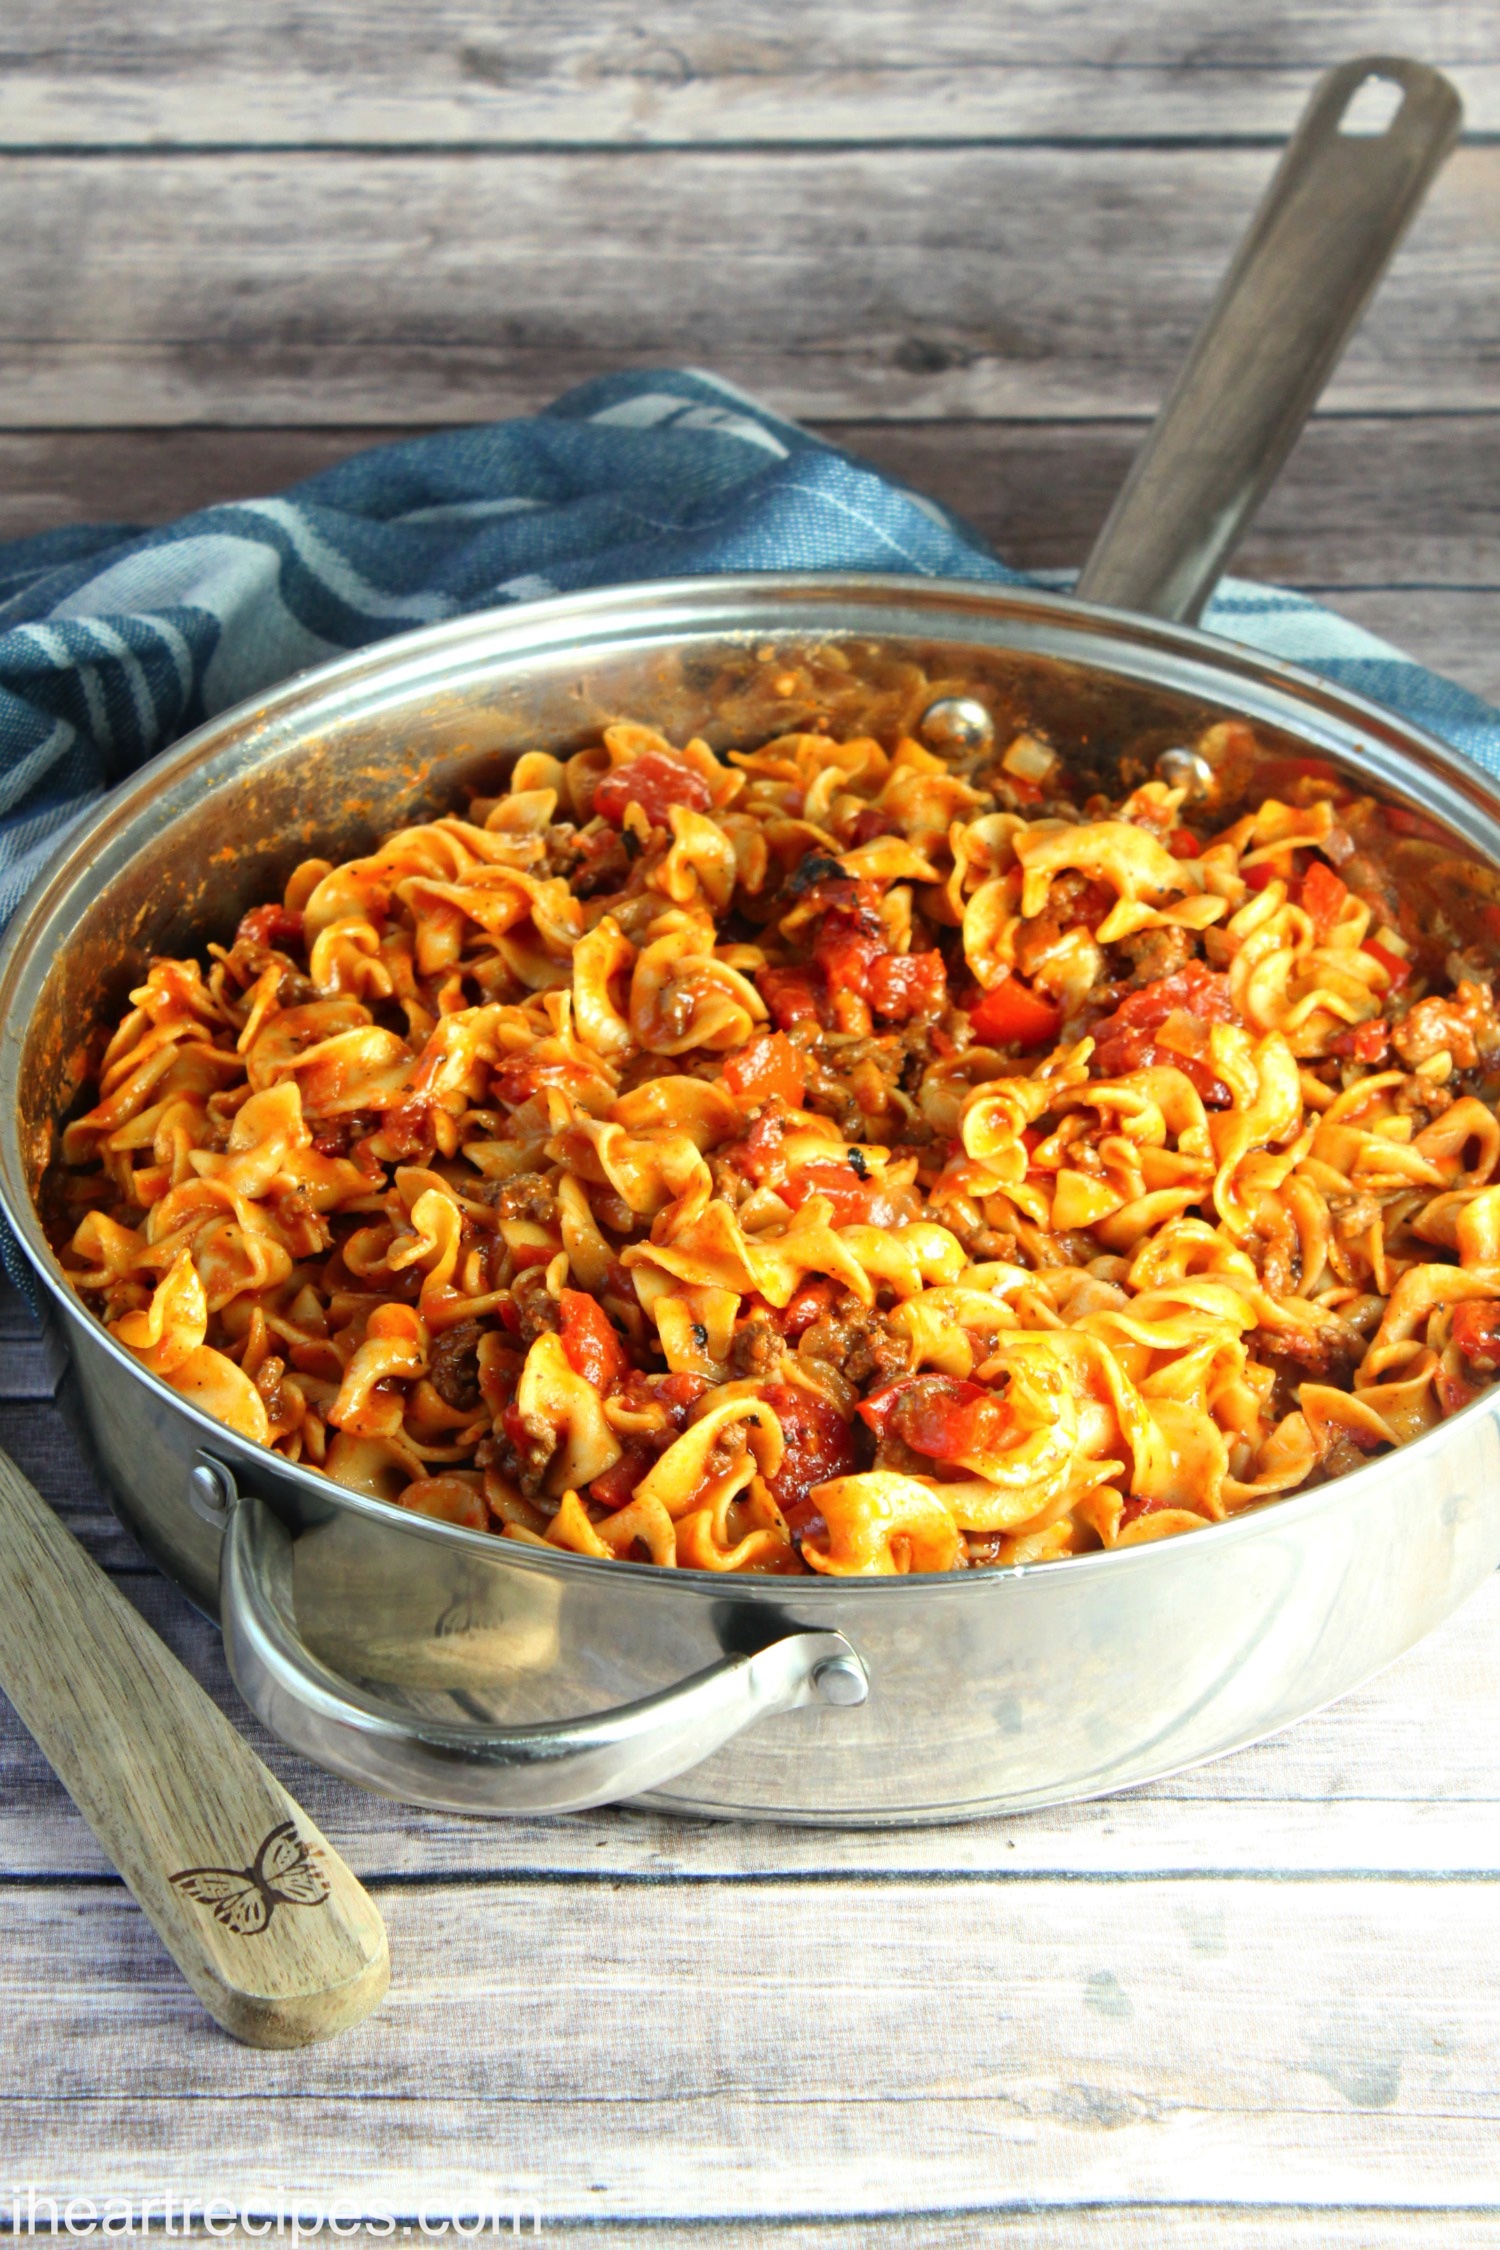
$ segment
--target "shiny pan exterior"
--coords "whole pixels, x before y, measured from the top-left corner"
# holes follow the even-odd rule
[[[1466,879],[1500,888],[1500,789],[1442,744],[1323,682],[1196,632],[994,585],[768,575],[658,585],[518,607],[413,635],[301,679],[212,723],[134,776],[74,836],[0,955],[0,1200],[67,1325],[86,1414],[123,1521],[165,1571],[223,1624],[231,1667],[248,1701],[284,1740],[363,1785],[420,1803],[483,1812],[559,1810],[631,1796],[695,1814],[848,1824],[937,1821],[1115,1791],[1247,1743],[1342,1695],[1446,1617],[1500,1559],[1500,1388],[1419,1441],[1332,1484],[1182,1538],[1035,1567],[873,1580],[729,1577],[555,1555],[433,1521],[348,1491],[243,1441],[193,1409],[117,1346],[63,1280],[35,1217],[34,1190],[86,1071],[89,1027],[136,982],[150,953],[191,951],[278,890],[291,866],[314,851],[340,857],[492,780],[520,747],[576,747],[609,717],[631,715],[733,747],[798,721],[781,659],[813,650],[848,719],[909,703],[917,665],[935,692],[977,692],[1004,726],[1039,725],[1108,776],[1122,753],[1149,759],[1227,714],[1315,749],[1450,828]]]

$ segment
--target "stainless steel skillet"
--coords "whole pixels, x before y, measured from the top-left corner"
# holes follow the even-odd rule
[[[1212,718],[1234,714],[1347,766],[1449,830],[1472,882],[1500,886],[1500,791],[1452,752],[1373,706],[1185,627],[1028,592],[872,578],[761,577],[636,588],[468,619],[321,671],[205,728],[119,791],[54,870],[0,958],[0,1199],[66,1319],[92,1427],[126,1523],[191,1596],[222,1616],[231,1664],[247,1699],[286,1740],[370,1788],[462,1810],[555,1810],[643,1792],[684,1811],[835,1822],[941,1819],[1116,1789],[1251,1740],[1345,1691],[1433,1626],[1500,1558],[1500,1401],[1483,1400],[1419,1443],[1339,1482],[1178,1541],[1034,1569],[880,1581],[755,1581],[551,1556],[430,1521],[347,1491],[239,1440],[141,1371],[73,1297],[46,1248],[32,1199],[54,1132],[84,1076],[89,1025],[137,979],[148,953],[185,950],[268,894],[309,849],[360,850],[380,832],[446,804],[522,744],[570,745],[622,710],[735,743],[766,731],[769,686],[786,654],[814,652],[854,717],[909,689],[913,671],[977,695],[999,724],[1028,719],[1104,764],[1189,741]]]

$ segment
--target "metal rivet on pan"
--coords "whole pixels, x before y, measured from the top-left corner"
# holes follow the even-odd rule
[[[1157,776],[1170,788],[1186,790],[1191,798],[1207,796],[1214,788],[1215,776],[1212,768],[1204,758],[1195,751],[1180,746],[1164,750],[1155,761]]]
[[[216,1528],[221,1528],[227,1523],[230,1510],[236,1497],[236,1490],[230,1473],[223,1465],[205,1455],[200,1455],[189,1474],[189,1500],[193,1511]]]
[[[990,747],[994,738],[994,721],[984,705],[973,697],[943,697],[933,702],[921,716],[919,731],[928,748],[938,752],[970,752]]]
[[[832,1705],[850,1707],[864,1703],[868,1693],[868,1682],[862,1666],[852,1653],[825,1658],[814,1667],[811,1676],[812,1685],[821,1700]]]

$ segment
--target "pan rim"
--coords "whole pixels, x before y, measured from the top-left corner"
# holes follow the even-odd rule
[[[0,1207],[45,1289],[111,1359],[202,1434],[202,1449],[232,1469],[264,1457],[309,1500],[540,1575],[584,1573],[723,1595],[723,1574],[538,1550],[425,1516],[347,1487],[236,1435],[141,1366],[69,1285],[40,1226],[20,1142],[16,1082],[37,993],[25,990],[46,933],[82,874],[160,798],[242,743],[284,747],[310,729],[317,706],[345,694],[409,686],[465,650],[499,668],[522,657],[690,637],[766,638],[774,611],[791,607],[779,630],[798,639],[881,639],[884,609],[913,613],[908,637],[962,641],[977,619],[1034,618],[1040,630],[1029,640],[968,633],[976,647],[1011,649],[1202,697],[1251,718],[1255,701],[1291,707],[1269,722],[1306,733],[1308,712],[1347,735],[1375,738],[1376,782],[1398,794],[1424,774],[1489,818],[1497,837],[1489,856],[1500,871],[1500,782],[1442,738],[1308,669],[1200,629],[1111,609],[1026,583],[869,573],[756,572],[645,581],[479,611],[391,638],[304,671],[210,719],[135,771],[63,837],[57,855],[0,940]],[[735,1573],[734,1595],[786,1607],[816,1585],[815,1601],[857,1589],[861,1600],[943,1589],[956,1597],[976,1583],[1012,1586],[1143,1566],[1162,1555],[1265,1534],[1357,1497],[1363,1469],[1268,1501],[1177,1539],[1144,1542],[1050,1562],[887,1577],[769,1578]],[[1500,1383],[1399,1452],[1414,1472],[1458,1424],[1500,1417]],[[870,620],[818,618],[819,607],[870,608]],[[1109,651],[1151,662],[1110,666]],[[226,772],[203,795],[234,786]],[[1083,649],[1049,646],[1083,636]]]

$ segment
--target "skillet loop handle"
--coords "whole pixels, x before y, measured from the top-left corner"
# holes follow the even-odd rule
[[[1319,83],[1171,391],[1081,574],[1075,591],[1090,602],[1176,621],[1195,623],[1241,536],[1282,466],[1402,235],[1458,135],[1463,111],[1456,90],[1438,71],[1404,57],[1368,56],[1331,70]],[[1381,119],[1382,95],[1395,101],[1394,112]]]
[[[853,1706],[867,1699],[868,1677],[854,1647],[836,1631],[795,1631],[752,1655],[729,1656],[664,1691],[589,1717],[510,1728],[431,1720],[398,1708],[343,1679],[316,1656],[299,1632],[292,1599],[292,1537],[271,1510],[252,1496],[237,1495],[229,1511],[221,1558],[222,1623],[229,1668],[243,1697],[263,1723],[289,1746],[362,1788],[436,1809],[485,1814],[529,1814],[574,1811],[639,1795],[676,1778],[762,1718],[809,1705]]]

